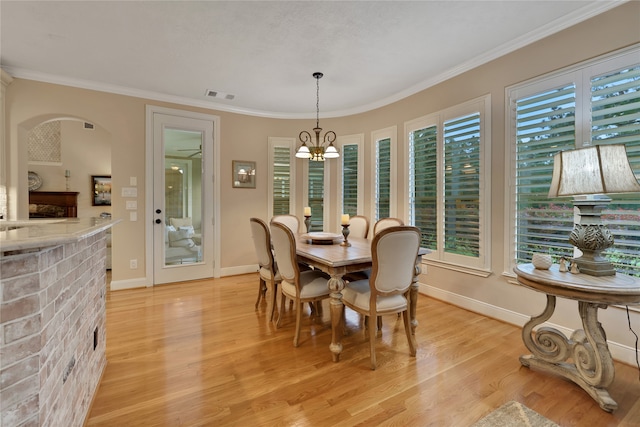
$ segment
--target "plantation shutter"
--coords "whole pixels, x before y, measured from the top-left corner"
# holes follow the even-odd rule
[[[290,213],[291,181],[290,172],[291,151],[290,147],[278,146],[273,147],[273,160],[274,164],[273,173],[273,215],[281,215]]]
[[[324,213],[323,209],[324,205],[324,161],[309,161],[308,175],[309,183],[308,203],[311,208],[312,215],[311,220],[311,226],[309,231],[323,231],[323,223]]]
[[[444,226],[445,234],[444,251],[450,253],[478,258],[480,254],[480,113],[473,114],[444,122]]]
[[[592,116],[591,139],[593,145],[606,144],[625,144],[628,158],[636,177],[640,176],[640,65],[591,78],[591,104]],[[609,228],[614,237],[615,245],[606,251],[605,255],[615,266],[617,271],[628,274],[640,275],[640,197],[636,194],[611,194],[612,202],[604,212],[602,218]]]
[[[359,171],[358,158],[358,145],[354,144],[351,144],[342,146],[342,175],[342,213],[348,214],[351,216],[357,215],[358,205],[358,175]]]
[[[376,182],[375,221],[390,216],[390,198],[391,186],[390,182],[391,163],[391,139],[389,138],[378,140],[376,149],[377,153],[376,160]]]
[[[438,183],[437,166],[437,126],[432,126],[426,128],[410,132],[410,157],[411,179],[410,186],[412,190],[410,196],[414,200],[410,201],[411,216],[413,220],[413,224],[421,230],[421,247],[437,250],[437,187]]]
[[[534,252],[550,252],[560,255],[570,256],[573,251],[568,241],[568,236],[573,226],[573,210],[571,199],[549,199],[548,195],[553,169],[553,157],[556,152],[574,148],[575,131],[576,89],[574,84],[542,92],[516,101],[516,263],[529,263]]]

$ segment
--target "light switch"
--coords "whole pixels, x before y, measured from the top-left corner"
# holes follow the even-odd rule
[[[121,191],[122,197],[137,197],[137,188],[135,187],[123,187]]]
[[[133,176],[131,177],[130,178],[130,186],[135,186],[133,187],[137,186],[137,177]]]
[[[137,200],[127,200],[126,203],[126,210],[136,210],[137,208]]]
[[[130,212],[130,221],[134,222],[137,221],[137,211],[134,211]]]

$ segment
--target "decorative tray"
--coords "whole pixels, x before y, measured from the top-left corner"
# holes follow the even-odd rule
[[[308,232],[310,233],[303,234],[302,237],[303,238],[311,241],[312,244],[335,244],[337,239],[341,239],[343,236],[340,234],[324,232]]]

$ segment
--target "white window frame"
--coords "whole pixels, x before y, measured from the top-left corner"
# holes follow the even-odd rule
[[[267,210],[269,219],[273,213],[273,194],[274,178],[274,151],[275,147],[284,147],[290,149],[290,197],[289,212],[295,216],[295,202],[296,162],[295,154],[296,144],[296,139],[288,137],[268,137],[268,194],[267,201],[268,205]]]
[[[390,217],[396,217],[397,215],[397,160],[397,127],[396,125],[371,132],[371,170],[372,181],[371,190],[371,213],[370,217],[372,226],[377,221],[376,214],[377,187],[376,185],[378,173],[377,166],[377,152],[378,142],[385,139],[390,139]]]
[[[413,210],[411,205],[413,201],[411,184],[410,155],[410,135],[413,131],[432,126],[437,126],[437,152],[438,160],[437,169],[438,183],[437,194],[438,202],[437,211],[438,249],[427,255],[423,258],[427,264],[475,275],[486,277],[491,274],[491,240],[491,231],[491,95],[486,95],[435,113],[408,121],[404,124],[405,160],[406,170],[404,188],[404,197],[407,202],[407,214],[406,223],[414,224]],[[478,112],[480,116],[480,176],[479,189],[480,193],[479,232],[479,254],[477,258],[444,252],[445,227],[444,216],[444,123],[450,120]]]
[[[330,224],[330,215],[332,211],[332,201],[326,196],[331,193],[329,191],[331,183],[331,171],[333,167],[332,163],[335,163],[335,159],[327,159],[323,161],[324,167],[323,173],[324,177],[323,196],[323,231],[331,231],[327,229]],[[303,159],[303,198],[304,206],[310,206],[309,199],[309,164],[312,160]]]
[[[576,148],[582,147],[585,141],[591,142],[591,99],[590,86],[592,77],[611,72],[640,62],[640,43],[628,48],[568,67],[506,88],[505,93],[505,195],[504,213],[505,217],[504,265],[505,269],[502,274],[508,277],[515,277],[513,270],[516,264],[516,211],[516,104],[517,100],[548,90],[572,83],[576,85],[575,122],[575,134]],[[574,213],[574,221],[578,220]]]

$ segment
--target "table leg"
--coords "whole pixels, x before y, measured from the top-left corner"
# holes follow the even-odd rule
[[[421,271],[421,257],[418,257],[416,261],[415,268],[414,277],[412,283],[410,287],[410,302],[409,311],[411,327],[411,331],[413,335],[415,335],[415,331],[418,325],[418,322],[416,318],[417,303],[419,286],[418,282]]]
[[[533,329],[550,318],[555,309],[556,297],[551,295],[547,295],[547,306],[541,315],[534,317],[524,326],[522,335],[525,345],[533,354],[520,357],[521,364],[530,367],[561,376],[574,382],[586,391],[593,399],[597,401],[603,410],[610,412],[616,409],[618,405],[610,396],[606,388],[612,384],[615,374],[613,361],[607,345],[605,332],[597,319],[597,308],[607,308],[607,305],[579,301],[579,310],[584,330],[575,330],[569,339],[561,332],[554,328],[548,327],[540,327],[534,334]],[[573,362],[566,362],[569,358]]]
[[[341,343],[342,335],[342,322],[343,310],[342,295],[341,291],[345,288],[345,283],[341,274],[333,274],[328,282],[328,286],[331,291],[330,298],[330,310],[332,329],[332,341],[330,345],[330,350],[332,354],[334,362],[338,362],[343,348]]]

